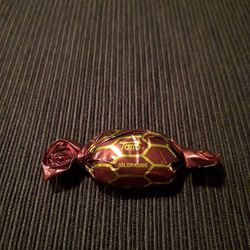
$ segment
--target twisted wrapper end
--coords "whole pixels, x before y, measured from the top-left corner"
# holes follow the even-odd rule
[[[52,143],[46,151],[42,160],[42,167],[44,176],[44,180],[46,181],[54,177],[63,173],[71,168],[73,161],[77,160],[80,164],[83,162],[86,156],[87,152],[86,148],[82,146],[75,142],[62,139],[60,139]]]
[[[210,167],[218,165],[220,162],[222,157],[221,155],[217,153],[213,153],[209,151],[197,151],[189,149],[186,149],[182,147],[174,141],[172,139],[170,142],[171,144],[178,154],[183,156],[186,168],[199,168]]]

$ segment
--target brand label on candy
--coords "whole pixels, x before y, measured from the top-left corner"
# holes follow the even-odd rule
[[[122,144],[121,150],[129,151],[130,150],[140,150],[140,143],[139,141],[137,142],[120,142],[120,144]]]

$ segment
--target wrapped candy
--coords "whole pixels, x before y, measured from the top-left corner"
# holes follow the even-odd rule
[[[167,138],[159,133],[148,130],[115,130],[103,132],[97,136],[86,145],[82,146],[75,142],[62,139],[55,141],[46,151],[42,161],[42,165],[45,181],[70,169],[73,163],[77,163],[84,167],[96,181],[116,187],[127,188],[136,188],[161,185],[172,182],[175,178],[180,168],[192,168],[209,167],[217,165],[222,157],[218,154],[212,153],[208,151],[196,151],[189,149],[185,149],[172,140]]]

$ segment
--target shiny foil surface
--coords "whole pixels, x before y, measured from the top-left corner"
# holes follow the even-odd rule
[[[90,175],[98,182],[111,185],[115,187],[128,188],[137,188],[167,184],[174,180],[179,168],[183,165],[188,168],[205,167],[217,165],[221,158],[219,154],[214,154],[208,151],[195,151],[183,148],[175,142],[158,133],[147,129],[145,130],[114,130],[104,132],[97,136],[86,145],[82,146],[74,142],[65,140],[58,140],[51,145],[47,150],[43,158],[42,164],[44,175],[44,179],[47,180],[68,170],[71,166],[73,162],[78,162],[82,167],[86,168]]]

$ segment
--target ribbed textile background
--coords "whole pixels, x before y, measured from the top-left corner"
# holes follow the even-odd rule
[[[200,249],[246,249],[250,247],[249,178],[249,153],[250,123],[249,114],[250,78],[249,63],[250,43],[249,0],[182,0],[170,1],[70,0],[40,1],[22,0],[16,1],[0,0],[0,194],[1,200],[0,249]],[[81,170],[76,168],[63,176],[47,183],[43,182],[40,162],[43,152],[51,142],[58,138],[66,138],[85,143],[103,129],[147,128],[161,132],[182,144],[197,149],[209,149],[223,154],[223,166],[216,169],[185,172],[182,178],[173,185],[157,189],[127,191],[113,190],[97,184]]]

